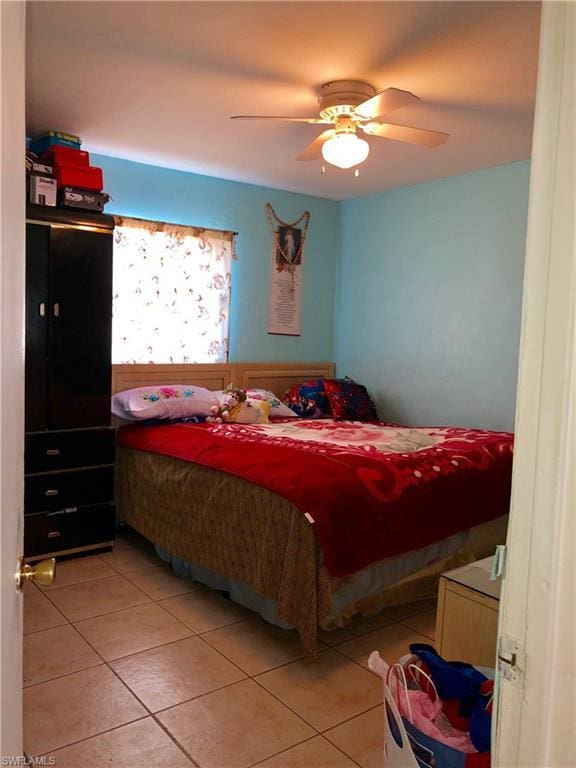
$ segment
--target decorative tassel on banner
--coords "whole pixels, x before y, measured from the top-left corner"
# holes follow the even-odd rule
[[[292,223],[286,222],[278,217],[271,204],[267,202],[265,210],[275,242],[278,271],[294,271],[295,266],[302,264],[302,256],[310,219],[310,211],[304,211],[300,217]],[[302,229],[296,228],[302,222]],[[274,221],[279,224],[276,229]]]

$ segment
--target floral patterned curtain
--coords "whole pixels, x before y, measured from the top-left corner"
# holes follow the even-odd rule
[[[114,241],[113,312],[113,363],[185,363],[226,362],[228,355],[231,262],[234,257],[234,233],[179,226],[155,222],[117,217]]]

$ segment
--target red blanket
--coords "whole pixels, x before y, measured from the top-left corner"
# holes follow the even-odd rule
[[[405,428],[392,425],[324,420],[288,420],[268,425],[210,424],[175,424],[163,426],[128,426],[119,431],[119,442],[125,446],[178,458],[235,475],[271,490],[288,499],[307,516],[321,544],[327,569],[335,576],[346,576],[387,557],[396,556],[428,545],[509,512],[513,440],[512,434],[459,428]]]

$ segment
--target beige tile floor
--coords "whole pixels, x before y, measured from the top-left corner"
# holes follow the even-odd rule
[[[28,756],[54,756],[58,768],[146,766],[150,768],[250,768],[379,768],[382,764],[382,694],[380,680],[365,668],[368,654],[377,649],[389,661],[397,660],[411,642],[432,642],[434,635],[434,602],[422,601],[360,620],[332,633],[322,632],[317,659],[306,659],[295,634],[265,624],[258,616],[196,583],[178,578],[156,557],[152,546],[140,537],[127,534],[119,537],[115,552],[58,563],[57,580],[49,589],[27,588],[24,601],[24,688],[25,750]]]

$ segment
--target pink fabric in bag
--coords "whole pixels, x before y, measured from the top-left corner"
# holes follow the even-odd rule
[[[449,720],[443,713],[441,700],[437,695],[434,701],[425,691],[405,688],[395,674],[396,685],[391,690],[395,689],[395,696],[400,714],[419,730],[426,735],[443,744],[467,754],[477,752],[471,741],[469,734],[458,730],[452,726]]]

